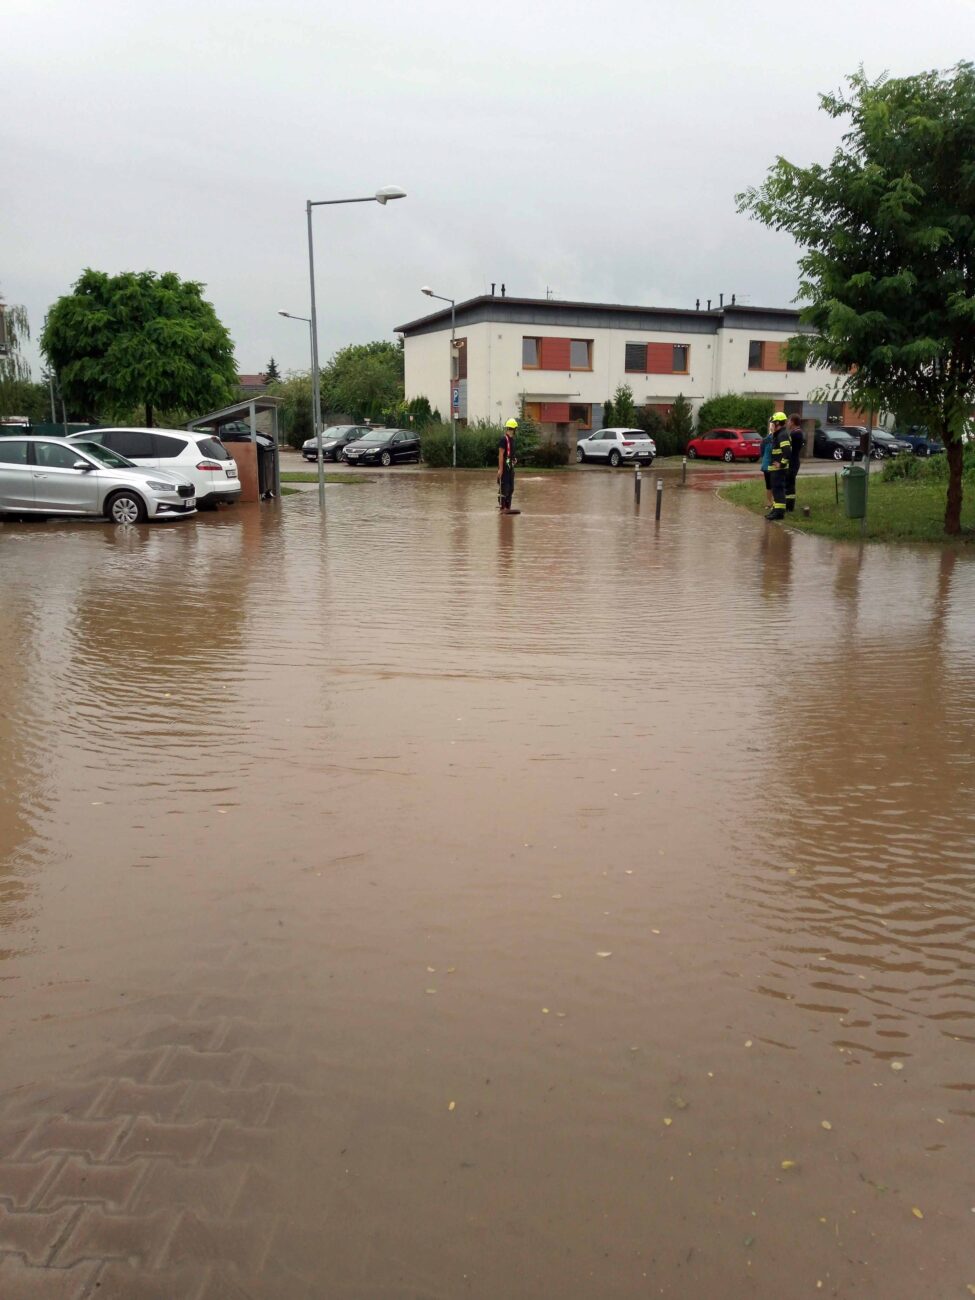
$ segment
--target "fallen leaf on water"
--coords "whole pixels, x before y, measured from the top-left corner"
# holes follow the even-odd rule
[[[450,974],[455,973],[456,969],[455,967],[448,967],[446,973]]]
[[[751,1048],[753,1044],[751,1040],[746,1040],[744,1044],[745,1048]]]
[[[681,1096],[676,1096],[671,1099],[675,1108],[682,1111],[688,1109],[689,1103]]]
[[[890,1068],[894,1071],[899,1071],[903,1070],[904,1066],[903,1062],[899,1061],[894,1061],[890,1063]]]
[[[827,1120],[823,1120],[821,1122],[821,1126],[824,1130],[831,1131],[832,1127],[831,1123]]]
[[[787,1159],[781,1162],[781,1168],[784,1170],[788,1170],[797,1167],[797,1161]]]
[[[595,954],[600,958],[608,958],[612,956],[612,951],[599,951]]]
[[[565,1018],[567,1013],[563,1011],[555,1012],[556,1018]]]
[[[559,900],[563,897],[561,893],[556,893],[551,896],[554,900]]]
[[[428,965],[426,969],[428,973],[435,973],[435,968],[429,966]]]
[[[652,929],[651,933],[652,933],[656,935],[660,935],[661,931],[658,929]]]
[[[450,1101],[448,1105],[448,1111],[454,1111],[456,1106],[456,1101]]]
[[[91,806],[103,806],[103,801],[93,801]]]
[[[672,1118],[668,1117],[664,1117],[663,1123],[667,1126],[671,1126],[673,1122]]]
[[[542,1010],[542,1014],[544,1014],[548,1015],[549,1013],[549,1008],[545,1007],[544,1007],[540,1010]]]
[[[924,1218],[923,1212],[919,1208],[915,1206],[911,1211],[913,1216],[920,1220]]]
[[[437,990],[434,988],[428,988],[424,990],[427,995],[431,995],[436,994]]]
[[[751,1236],[745,1237],[743,1243],[746,1248],[750,1248],[754,1244],[755,1238]]]
[[[625,869],[625,874],[632,875],[633,873],[632,869]]]
[[[966,1289],[970,1294],[975,1295],[975,1284],[967,1284]]]

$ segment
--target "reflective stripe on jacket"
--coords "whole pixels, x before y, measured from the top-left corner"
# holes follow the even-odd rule
[[[785,468],[790,462],[792,448],[791,435],[786,425],[781,425],[774,430],[772,436],[772,446],[770,462],[770,468],[772,472]]]

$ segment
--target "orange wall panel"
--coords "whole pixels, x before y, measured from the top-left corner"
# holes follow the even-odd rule
[[[569,403],[541,403],[541,421],[544,423],[565,423],[569,421]]]
[[[783,372],[788,369],[785,356],[785,345],[774,342],[764,342],[762,352],[762,370]]]
[[[649,343],[647,349],[647,374],[673,374],[673,344],[658,343]]]
[[[562,338],[542,337],[541,342],[541,348],[540,369],[547,370],[570,371],[570,338]]]

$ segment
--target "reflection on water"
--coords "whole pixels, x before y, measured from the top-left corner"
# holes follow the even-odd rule
[[[498,518],[492,477],[390,474],[332,491],[323,521],[313,494],[153,529],[53,524],[0,526],[0,849],[0,993],[11,1050],[0,1054],[10,1115],[75,1106],[40,1080],[115,1081],[96,1103],[142,1131],[138,1108],[160,1087],[173,1124],[218,1124],[198,1171],[210,1180],[250,1170],[221,1217],[281,1216],[258,1255],[214,1255],[244,1294],[318,1295],[326,1273],[334,1296],[848,1295],[904,1298],[961,1294],[970,1277],[975,901],[972,867],[975,570],[965,554],[834,546],[772,527],[668,479],[658,528],[650,492],[636,510],[629,474],[522,475],[519,518]],[[218,1213],[185,1204],[167,1248],[175,1266],[190,1214]],[[147,1181],[146,1210],[177,1209]]]

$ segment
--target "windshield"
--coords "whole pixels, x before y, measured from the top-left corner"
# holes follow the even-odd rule
[[[87,455],[105,465],[114,468],[139,468],[134,463],[117,453],[97,443],[85,441],[79,441],[74,444]]]
[[[381,442],[386,441],[389,435],[389,431],[385,430],[373,430],[363,434],[358,440],[362,442]]]

